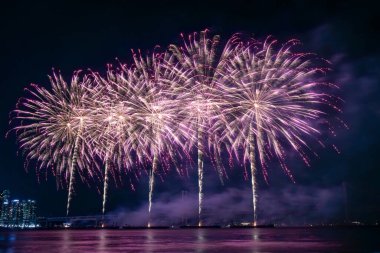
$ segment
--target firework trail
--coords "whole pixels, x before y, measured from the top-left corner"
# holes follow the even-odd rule
[[[172,61],[170,55],[166,53],[160,54],[154,53],[144,58],[141,54],[137,54],[133,53],[134,62],[134,66],[130,68],[120,68],[123,70],[117,74],[118,78],[124,80],[124,83],[116,83],[117,87],[117,100],[122,102],[128,109],[133,125],[127,144],[133,151],[138,163],[143,167],[147,162],[151,164],[151,169],[149,173],[149,217],[151,215],[155,176],[158,172],[159,165],[169,168],[172,163],[176,164],[175,159],[178,153],[177,150],[182,150],[182,135],[186,133],[187,128],[180,126],[181,118],[183,114],[179,109],[180,107],[173,86],[179,77],[173,73],[176,71],[174,65],[169,65],[174,68],[164,67]],[[150,227],[150,219],[148,225]]]
[[[115,92],[115,86],[124,84],[123,80],[117,78],[113,69],[109,68],[107,72],[107,77],[103,78],[97,73],[92,73],[95,84],[92,89],[94,102],[90,113],[90,117],[92,122],[91,126],[88,131],[94,146],[94,154],[102,159],[104,166],[103,193],[102,209],[102,213],[105,214],[107,200],[109,180],[111,166],[116,166],[118,171],[125,169],[129,169],[132,165],[132,160],[130,154],[130,148],[128,144],[133,121],[129,114],[128,108],[120,101],[118,101],[118,96]]]
[[[221,54],[217,54],[217,49],[220,43],[220,38],[217,34],[210,39],[206,29],[199,34],[195,33],[191,35],[186,40],[182,34],[183,45],[179,47],[175,45],[170,45],[169,49],[177,59],[180,65],[179,72],[182,79],[177,83],[180,94],[179,99],[184,102],[184,109],[186,112],[186,120],[189,130],[193,135],[189,140],[187,147],[190,151],[195,145],[197,149],[198,187],[199,188],[198,199],[198,204],[199,226],[202,226],[203,190],[203,162],[207,146],[214,150],[214,158],[216,162],[216,167],[220,180],[223,185],[223,169],[219,158],[220,149],[218,141],[211,141],[212,138],[218,138],[209,131],[217,118],[224,115],[219,114],[219,103],[215,98],[215,88],[220,76],[219,72],[224,68],[226,60],[231,52],[230,47],[233,41],[229,41]]]
[[[230,120],[228,129],[234,129],[230,133],[229,141],[232,149],[239,157],[238,149],[242,147],[244,151],[242,158],[250,163],[251,172],[252,194],[254,225],[256,225],[257,219],[256,208],[257,204],[256,177],[256,163],[255,148],[257,147],[258,159],[261,165],[264,177],[267,181],[266,160],[274,153],[286,174],[293,180],[293,176],[285,164],[285,148],[290,147],[296,151],[308,165],[308,158],[304,150],[309,149],[304,136],[312,136],[320,133],[312,124],[324,113],[319,109],[324,103],[336,110],[336,106],[329,102],[335,99],[327,93],[323,92],[324,88],[334,86],[319,81],[319,74],[327,70],[315,66],[312,55],[304,53],[292,53],[291,48],[298,43],[294,39],[286,43],[277,50],[275,39],[268,38],[263,44],[252,40],[245,42],[236,43],[234,56],[227,63],[225,70],[224,79],[219,84],[220,95],[225,101],[224,113]]]
[[[80,79],[79,71],[74,73],[70,85],[66,83],[60,74],[53,73],[53,76],[49,77],[52,87],[51,91],[33,84],[31,89],[27,89],[32,98],[21,98],[17,105],[17,109],[13,111],[13,116],[12,121],[18,121],[18,126],[14,128],[18,137],[18,141],[22,150],[23,150],[27,160],[36,160],[39,171],[40,169],[49,167],[53,169],[53,174],[57,177],[63,176],[64,179],[69,178],[69,184],[67,206],[67,214],[69,213],[71,200],[73,195],[76,170],[78,166],[83,181],[85,178],[83,174],[91,177],[95,177],[96,169],[90,169],[90,165],[97,168],[91,156],[92,148],[86,137],[86,127],[89,121],[87,117],[89,104],[91,101],[91,94],[88,89],[91,85],[92,81],[87,75]]]

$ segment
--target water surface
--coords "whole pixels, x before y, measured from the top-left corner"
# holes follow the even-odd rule
[[[214,253],[277,252],[380,252],[380,228],[257,228],[255,229],[190,229],[112,230],[61,230],[0,232],[0,253],[39,253],[43,252],[56,253],[85,253],[92,252],[96,253],[113,252],[185,252]]]

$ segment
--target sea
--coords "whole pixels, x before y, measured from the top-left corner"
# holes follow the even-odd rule
[[[40,253],[44,252],[55,253],[103,253],[108,252],[112,253],[125,252],[162,252],[166,253],[175,252],[219,253],[292,252],[380,252],[380,227],[325,228],[226,228],[222,229],[218,228],[168,229],[129,229],[125,230],[111,229],[93,229],[89,230],[83,229],[77,230],[73,229],[51,230],[7,231],[0,231],[0,253]]]

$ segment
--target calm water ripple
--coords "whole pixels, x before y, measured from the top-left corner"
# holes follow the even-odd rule
[[[74,230],[14,231],[0,232],[0,253],[39,253],[43,252],[56,253],[83,253],[92,252],[97,253],[116,252],[183,252],[214,253],[277,252],[380,252],[380,228],[374,228],[280,228],[260,228],[258,229],[200,229],[124,230]]]

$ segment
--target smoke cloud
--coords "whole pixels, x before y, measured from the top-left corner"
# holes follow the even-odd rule
[[[341,187],[321,188],[292,185],[282,190],[269,190],[262,192],[258,199],[258,218],[259,224],[298,225],[304,225],[316,222],[329,222],[334,221],[335,217],[340,216],[341,218],[344,208],[344,193]],[[243,189],[229,188],[222,192],[206,195],[204,199],[204,224],[211,225],[224,225],[243,222],[252,222],[252,204],[251,191],[249,188]],[[151,220],[153,225],[157,226],[184,225],[193,225],[197,224],[198,215],[197,210],[197,195],[196,193],[173,196],[162,192],[156,199],[153,204]],[[134,210],[120,208],[110,214],[116,217],[113,222],[120,226],[145,226],[148,222],[148,208],[147,203]]]

